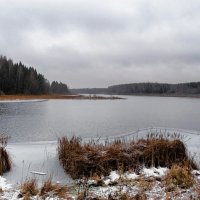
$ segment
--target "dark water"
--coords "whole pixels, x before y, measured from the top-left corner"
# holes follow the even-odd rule
[[[27,141],[32,141],[55,140],[59,137],[64,135],[68,136],[75,135],[85,137],[108,136],[122,134],[146,127],[165,127],[187,129],[200,131],[200,99],[188,98],[160,97],[129,97],[125,100],[51,100],[42,102],[10,103],[0,103],[0,133],[10,134],[12,142]]]

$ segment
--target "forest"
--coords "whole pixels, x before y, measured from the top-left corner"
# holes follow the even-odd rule
[[[120,94],[124,95],[139,94],[147,94],[172,95],[195,95],[200,94],[200,82],[189,82],[187,83],[172,84],[164,83],[136,83],[128,84],[116,85],[108,87],[107,92],[110,94]]]
[[[0,94],[32,94],[36,95],[43,94],[68,94],[69,90],[67,85],[61,82],[53,81],[50,85],[50,83],[43,75],[39,73],[32,67],[28,67],[21,63],[22,62],[16,63],[14,63],[11,59],[7,59],[5,56],[0,56]]]
[[[71,92],[76,93],[85,94],[83,93],[94,94],[99,94],[120,95],[159,95],[176,96],[187,95],[191,96],[196,95],[200,95],[200,82],[192,82],[175,84],[161,83],[155,83],[148,82],[144,83],[135,83],[116,85],[110,86],[107,88],[89,88],[75,89],[71,89]]]

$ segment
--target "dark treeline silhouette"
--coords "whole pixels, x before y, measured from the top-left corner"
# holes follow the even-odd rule
[[[12,59],[8,59],[4,56],[0,56],[0,94],[47,94],[52,93],[61,94],[65,94],[70,93],[66,84],[60,83],[53,81],[51,85],[50,84],[48,80],[41,74],[36,71],[37,70],[32,67],[27,67],[23,64],[21,62],[17,63],[13,63]]]
[[[63,82],[58,83],[57,81],[53,81],[50,88],[51,93],[58,94],[64,94],[69,93],[69,91],[67,85],[62,83]]]
[[[140,94],[158,94],[163,95],[161,94],[172,95],[193,95],[200,94],[200,82],[191,82],[187,83],[172,84],[162,83],[138,83],[126,84],[110,86],[107,90],[109,94],[119,94],[123,95]]]
[[[92,89],[87,88],[79,89],[72,89],[71,91],[74,93],[78,93],[83,94],[81,93],[96,94],[108,94],[113,95],[111,94],[118,95],[146,95],[163,95],[172,96],[191,95],[189,96],[196,95],[200,95],[200,82],[191,82],[187,83],[172,84],[162,83],[138,83],[124,84],[111,86],[107,88],[90,88]]]
[[[70,89],[71,92],[75,94],[79,94],[77,93],[82,94],[106,94],[107,92],[107,88],[84,88],[80,89]]]

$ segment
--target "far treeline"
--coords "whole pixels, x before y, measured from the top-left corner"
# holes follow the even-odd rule
[[[166,95],[170,96],[193,95],[200,95],[200,82],[191,82],[187,83],[174,84],[160,83],[140,83],[124,84],[111,86],[107,88],[94,88],[76,89],[70,90],[74,93],[81,93],[96,94],[100,94],[121,95]]]
[[[36,95],[43,94],[50,94],[48,93],[57,94],[68,94],[69,92],[68,86],[65,84],[60,82],[54,81],[50,84],[50,83],[43,75],[39,73],[32,67],[28,67],[21,63],[22,62],[17,63],[13,63],[12,59],[8,59],[4,56],[0,56],[0,94],[32,94]]]

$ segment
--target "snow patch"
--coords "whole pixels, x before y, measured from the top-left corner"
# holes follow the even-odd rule
[[[112,182],[113,182],[117,181],[120,177],[120,176],[116,171],[112,171],[109,176],[109,177],[111,181]]]
[[[162,167],[158,168],[153,167],[151,168],[147,169],[149,168],[143,168],[142,173],[145,177],[161,177],[165,175],[168,170],[168,168],[160,168]]]
[[[11,184],[7,184],[6,181],[6,179],[0,176],[0,188],[3,190],[7,190],[12,188]]]
[[[125,172],[125,178],[129,180],[133,180],[138,178],[140,176],[133,172],[134,173],[131,173],[127,172],[126,174]]]

